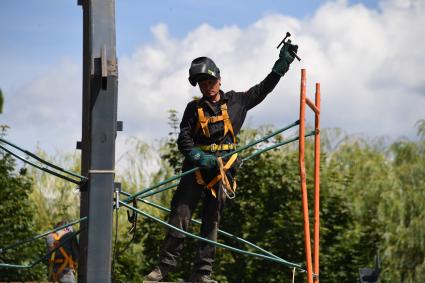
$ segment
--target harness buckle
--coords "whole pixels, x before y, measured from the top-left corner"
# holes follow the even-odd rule
[[[212,152],[216,152],[219,148],[220,147],[216,144],[214,143],[210,145],[210,151]]]

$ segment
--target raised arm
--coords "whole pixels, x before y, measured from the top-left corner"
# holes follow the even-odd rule
[[[292,54],[297,52],[298,46],[287,43],[281,48],[279,55],[279,59],[275,63],[270,74],[260,83],[254,86],[247,91],[243,95],[243,100],[248,110],[254,107],[264,100],[264,99],[275,87],[281,78],[289,69],[290,64],[294,61],[294,57]]]

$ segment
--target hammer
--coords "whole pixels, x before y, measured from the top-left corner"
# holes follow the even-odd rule
[[[291,36],[292,35],[288,32],[286,32],[286,34],[282,41],[281,41],[277,47],[278,50],[279,48],[282,44],[291,44],[291,40],[289,39],[286,41],[285,41],[287,38]],[[291,55],[295,57],[299,61],[301,61],[301,59],[294,51],[290,51]]]

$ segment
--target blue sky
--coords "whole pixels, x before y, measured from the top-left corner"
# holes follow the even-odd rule
[[[16,0],[12,1],[0,1],[0,59],[5,67],[0,70],[1,77],[0,82],[3,89],[18,83],[22,80],[27,81],[47,70],[48,65],[65,57],[76,61],[81,60],[82,48],[82,9],[77,4],[77,0]],[[279,13],[299,18],[309,17],[325,1],[313,0],[292,1],[288,0],[241,0],[227,1],[185,0],[181,1],[169,0],[164,1],[116,0],[117,57],[133,52],[139,45],[154,40],[150,28],[159,23],[167,24],[170,34],[174,37],[184,37],[187,33],[203,23],[207,23],[217,28],[230,25],[236,25],[243,28],[267,14]],[[361,3],[374,9],[378,8],[376,0],[362,0],[349,3]]]
[[[294,41],[300,45],[299,52],[303,60],[294,64],[270,97],[248,114],[247,125],[256,127],[265,124],[280,126],[293,122],[298,116],[299,69],[308,69],[310,87],[317,81],[322,83],[323,127],[338,127],[350,134],[363,134],[369,137],[385,136],[393,140],[404,136],[415,138],[414,122],[424,118],[425,88],[424,68],[425,64],[425,35],[422,29],[425,24],[425,5],[422,0],[326,1],[310,0],[294,1],[284,0],[210,1],[202,0],[166,1],[116,0],[117,53],[119,68],[119,119],[124,120],[124,131],[117,140],[119,146],[124,147],[125,140],[132,135],[147,141],[155,141],[168,134],[167,109],[177,109],[181,114],[186,104],[199,91],[187,84],[187,70],[192,58],[202,55],[211,56],[222,69],[224,90],[245,90],[265,77],[276,59],[277,53],[276,46],[286,31],[291,31]],[[81,133],[82,8],[77,5],[77,0],[16,0],[12,1],[0,1],[0,86],[5,94],[5,107],[0,123],[10,125],[7,138],[31,150],[38,146],[49,151],[57,150],[73,151]],[[410,49],[405,46],[416,46]]]

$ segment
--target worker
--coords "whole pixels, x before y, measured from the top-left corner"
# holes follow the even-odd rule
[[[78,256],[78,243],[71,225],[55,232],[49,234],[46,239],[47,249],[50,254],[48,260],[49,265],[48,268],[48,275],[49,281],[65,283],[75,283],[75,274],[77,266]],[[56,224],[55,228],[62,226],[66,223],[62,221]]]
[[[184,172],[196,167],[201,168],[194,173],[183,176],[173,196],[171,203],[170,224],[187,232],[192,214],[198,202],[202,199],[203,204],[202,211],[201,237],[216,241],[219,227],[220,217],[226,199],[234,196],[235,187],[234,172],[234,166],[237,161],[235,154],[223,159],[220,157],[236,149],[236,137],[239,132],[246,117],[247,111],[259,104],[275,87],[283,75],[288,71],[299,46],[286,42],[280,50],[279,57],[271,71],[263,81],[244,92],[229,91],[225,93],[221,89],[221,80],[220,71],[212,59],[205,57],[200,57],[193,60],[189,70],[189,81],[192,86],[198,85],[203,97],[189,102],[184,112],[180,127],[180,131],[177,142],[179,150],[185,157],[182,168]],[[169,229],[163,242],[160,255],[159,264],[145,277],[146,281],[158,282],[164,279],[171,270],[175,268],[183,248],[184,234],[173,229]],[[217,283],[211,277],[216,250],[215,245],[200,240],[192,273],[188,282],[211,283]]]

